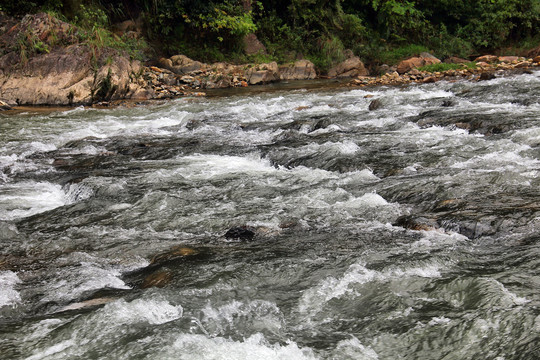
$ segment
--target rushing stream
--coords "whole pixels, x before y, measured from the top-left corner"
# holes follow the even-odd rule
[[[5,359],[138,359],[540,359],[540,71],[479,82],[444,82],[399,88],[294,90],[248,93],[223,97],[180,99],[154,106],[106,109],[74,109],[40,113],[0,114],[0,358]],[[381,108],[368,112],[370,102],[378,98]]]

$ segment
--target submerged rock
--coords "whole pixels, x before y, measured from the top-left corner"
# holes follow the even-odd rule
[[[80,302],[73,303],[66,306],[60,309],[58,312],[63,312],[76,310],[103,305],[113,301],[117,300],[117,298],[105,297],[103,298],[96,298]]]
[[[444,100],[442,104],[440,105],[443,107],[450,107],[455,106],[455,102],[452,100]]]
[[[182,258],[199,254],[199,250],[187,247],[179,246],[173,248],[166,252],[156,255],[151,259],[150,266],[161,265],[167,262]]]
[[[171,272],[167,271],[159,271],[149,275],[145,278],[144,279],[141,285],[141,288],[146,289],[146,288],[155,287],[161,288],[165,286],[172,280],[173,276]]]
[[[240,227],[234,227],[230,229],[226,232],[224,236],[228,239],[247,240],[253,240],[253,239],[255,235],[255,230],[250,227],[246,226],[242,226]]]
[[[491,80],[496,78],[495,74],[491,72],[482,72],[480,75],[478,80],[480,81],[484,81]]]

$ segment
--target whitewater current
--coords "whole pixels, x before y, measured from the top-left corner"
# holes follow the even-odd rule
[[[183,98],[155,105],[104,109],[82,108],[0,113],[0,358],[5,359],[451,359],[540,359],[540,71],[477,82],[459,81],[432,84],[356,89],[272,89],[204,98]],[[380,109],[368,111],[371,101],[380,100]]]

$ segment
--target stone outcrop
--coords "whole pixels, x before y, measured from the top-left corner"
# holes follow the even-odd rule
[[[0,98],[14,101],[19,105],[60,105],[87,104],[98,101],[128,98],[147,98],[148,94],[139,79],[142,69],[139,61],[131,61],[127,58],[118,54],[110,54],[110,64],[103,65],[96,70],[92,62],[92,52],[87,46],[75,45],[70,47],[29,59],[27,64],[18,68],[13,63],[11,69],[0,74]]]
[[[211,64],[206,64],[195,61],[183,55],[177,55],[168,59],[163,58],[158,61],[158,65],[166,72],[183,76],[176,76],[176,83],[189,85],[193,89],[209,89],[235,87],[242,87],[250,85],[255,85],[266,84],[282,80],[298,80],[315,79],[317,75],[314,64],[308,60],[299,60],[293,63],[279,66],[276,62],[265,63],[261,64],[249,64],[235,65],[222,62]]]
[[[413,69],[428,65],[440,63],[441,61],[435,57],[428,53],[422,53],[419,57],[414,57],[401,61],[398,65],[396,70],[399,74],[403,74]]]
[[[365,67],[362,61],[358,57],[354,56],[349,58],[332,68],[328,72],[328,76],[333,77],[347,77],[364,76],[369,75],[369,71]]]
[[[79,42],[76,28],[47,14],[43,14],[27,15],[17,24],[0,36],[0,45],[7,53],[0,58],[0,98],[21,105],[61,105],[84,104],[105,100],[144,97],[143,82],[140,78],[142,67],[138,61],[134,61],[114,50],[105,48],[97,50]],[[22,37],[31,39],[30,44],[26,44],[24,49],[16,40]]]

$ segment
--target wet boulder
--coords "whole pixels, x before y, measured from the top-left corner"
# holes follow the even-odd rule
[[[370,112],[381,108],[383,104],[382,103],[379,99],[375,99],[371,101],[368,108]]]
[[[478,80],[480,81],[484,81],[491,80],[496,78],[495,74],[492,72],[482,72],[479,77]]]
[[[170,271],[166,271],[160,270],[145,277],[141,285],[141,288],[146,289],[146,288],[155,287],[161,288],[167,285],[173,279],[173,275]]]
[[[418,231],[429,231],[434,230],[440,228],[435,219],[420,216],[406,215],[398,218],[394,225],[397,226],[404,227],[402,228]]]

